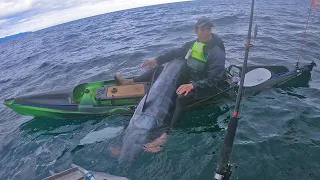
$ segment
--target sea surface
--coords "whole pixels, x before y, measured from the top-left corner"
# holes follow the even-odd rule
[[[244,58],[245,44],[248,27],[251,1],[247,0],[202,0],[131,9],[87,18],[59,25],[6,40],[0,43],[0,100],[26,94],[71,88],[82,82],[111,79],[116,72],[123,76],[133,76],[145,72],[139,66],[144,59],[153,58],[171,49],[182,46],[185,42],[195,39],[193,28],[197,18],[204,16],[213,18],[215,26],[212,30],[224,40],[227,54],[227,64],[241,64]],[[74,163],[87,169],[125,176],[134,180],[212,179],[227,124],[234,102],[231,100],[218,107],[213,106],[205,109],[187,113],[184,121],[169,138],[162,151],[158,153],[141,153],[134,166],[124,172],[117,169],[117,157],[112,156],[109,149],[115,145],[117,137],[124,127],[129,123],[130,116],[114,116],[101,118],[77,119],[68,120],[37,118],[19,115],[0,104],[0,179],[24,180],[41,179],[48,176],[53,172],[60,172],[68,168]],[[237,165],[231,179],[265,180],[274,179],[293,180],[320,179],[320,69],[316,66],[307,87],[285,88],[275,88],[244,99],[241,109],[241,115],[231,161]],[[254,47],[250,49],[249,64],[294,66],[297,60],[310,5],[309,0],[292,0],[288,1],[256,1],[254,23],[259,25],[258,35]],[[308,33],[302,54],[301,62],[306,63],[314,61],[320,65],[320,13],[313,10],[310,17]]]

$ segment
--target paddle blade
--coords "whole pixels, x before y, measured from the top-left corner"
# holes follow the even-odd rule
[[[258,69],[254,69],[245,74],[244,85],[242,86],[247,87],[251,87],[256,86],[265,82],[271,78],[271,73],[268,69],[264,68],[256,68]],[[240,81],[239,80],[238,85],[240,85]]]

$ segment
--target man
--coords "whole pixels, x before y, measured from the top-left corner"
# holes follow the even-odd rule
[[[222,40],[217,35],[212,33],[213,24],[211,20],[202,16],[197,22],[194,30],[198,38],[194,41],[188,42],[181,48],[175,49],[154,59],[145,61],[142,65],[144,67],[153,67],[145,73],[132,79],[125,79],[116,74],[115,75],[115,80],[120,84],[127,84],[139,82],[147,82],[151,80],[154,73],[156,78],[160,73],[161,69],[155,67],[157,64],[161,65],[177,58],[186,58],[185,80],[186,78],[185,84],[183,84],[177,88],[176,92],[178,96],[176,102],[175,111],[170,126],[171,128],[177,124],[183,117],[183,116],[187,102],[190,98],[205,96],[216,88],[217,83],[225,80],[225,48]],[[152,143],[146,144],[145,150],[150,151],[158,151],[161,145],[163,143],[167,135],[166,133]]]

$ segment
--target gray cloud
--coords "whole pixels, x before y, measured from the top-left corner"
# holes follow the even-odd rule
[[[28,31],[34,31],[59,24],[87,17],[110,12],[144,6],[174,2],[187,1],[185,0],[44,0],[0,0],[0,38],[6,36]]]

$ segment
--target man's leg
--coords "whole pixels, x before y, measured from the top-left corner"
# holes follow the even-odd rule
[[[176,100],[176,102],[175,111],[172,119],[170,125],[170,129],[152,142],[144,145],[144,150],[148,152],[158,152],[162,150],[162,146],[165,142],[167,138],[168,134],[170,130],[171,129],[183,120],[184,115],[186,106],[188,101],[189,100],[194,97],[195,97],[195,93],[194,91],[190,91],[186,96],[183,94],[178,96]]]
[[[159,76],[162,71],[164,67],[162,66],[157,66],[152,68],[140,75],[131,79],[126,79],[121,77],[117,74],[114,75],[114,77],[118,85],[124,85],[131,84],[139,82],[150,82],[154,74],[154,81]]]
[[[150,82],[152,80],[153,74],[154,76],[154,80],[156,80],[161,73],[164,67],[162,66],[156,66],[152,68],[142,74],[138,76],[133,78],[133,81],[136,82]]]
[[[195,93],[194,91],[190,91],[186,96],[184,94],[178,95],[178,96],[176,100],[175,110],[170,124],[170,128],[172,128],[181,122],[183,122],[182,121],[184,117],[186,106],[189,100],[195,97]]]

